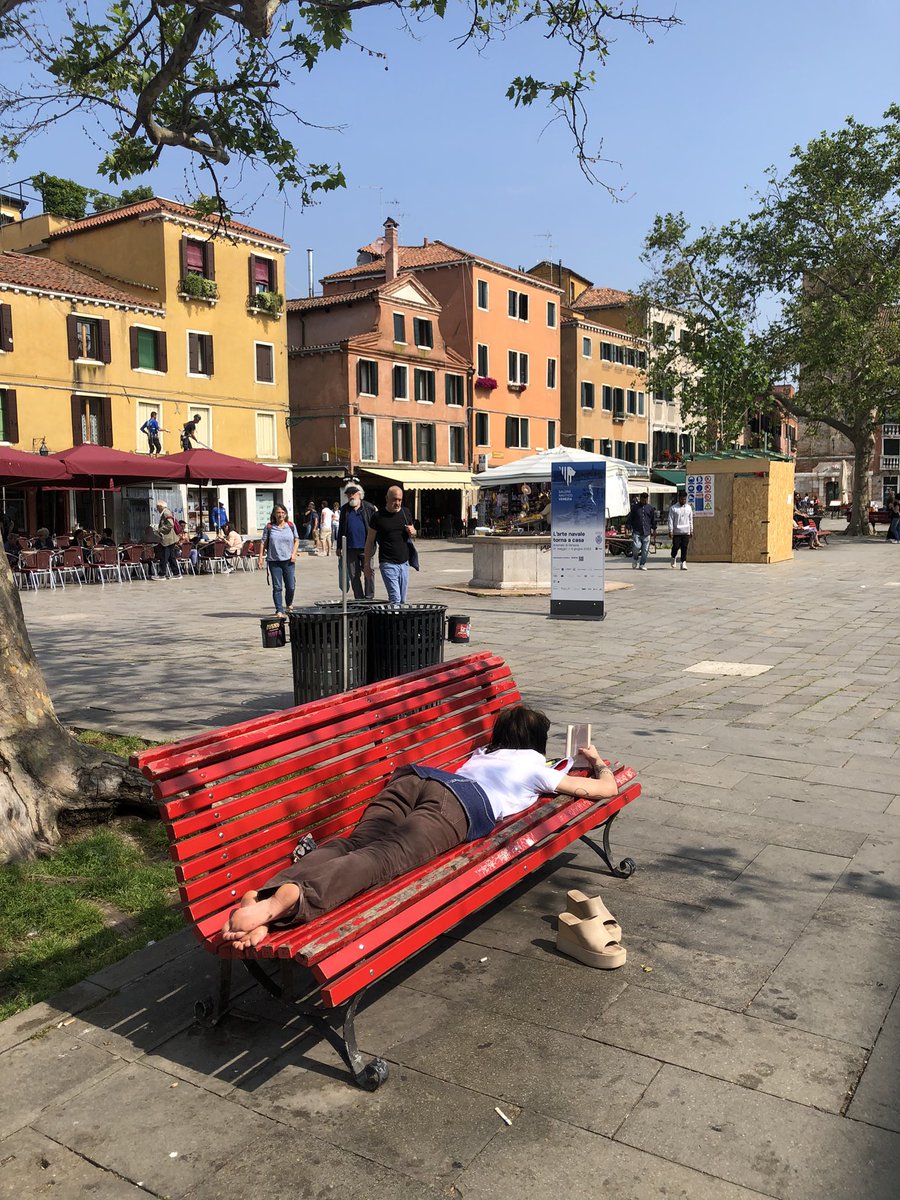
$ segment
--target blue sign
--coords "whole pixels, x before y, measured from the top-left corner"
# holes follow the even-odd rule
[[[551,465],[551,615],[603,619],[605,613],[604,592],[606,508],[606,463],[599,462],[556,462]]]

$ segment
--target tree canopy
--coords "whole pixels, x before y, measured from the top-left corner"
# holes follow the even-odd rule
[[[849,117],[837,132],[825,132],[792,152],[792,167],[784,174],[770,168],[749,217],[692,234],[684,214],[658,216],[646,240],[644,259],[652,272],[642,292],[647,302],[680,310],[690,334],[677,348],[655,348],[653,372],[681,386],[687,413],[695,422],[725,438],[741,425],[750,400],[759,393],[771,395],[776,382],[796,379],[800,385],[794,398],[780,393],[776,399],[788,411],[812,423],[827,425],[851,440],[855,452],[853,532],[864,532],[863,503],[876,428],[900,408],[900,105],[888,108],[880,125],[866,126]]]
[[[280,187],[296,188],[304,202],[345,182],[340,165],[306,161],[299,141],[302,128],[322,117],[293,109],[289,86],[301,71],[311,72],[324,54],[355,46],[385,59],[384,51],[359,43],[353,18],[372,10],[400,13],[408,28],[452,14],[463,20],[459,43],[478,47],[533,27],[546,40],[570,49],[568,75],[554,79],[526,71],[510,80],[506,96],[518,107],[544,102],[570,129],[582,169],[593,179],[600,152],[589,148],[584,95],[595,83],[619,29],[628,28],[647,38],[680,23],[677,17],[642,13],[637,0],[562,0],[456,0],[339,0],[87,0],[79,9],[69,8],[66,28],[58,32],[43,21],[49,0],[0,0],[0,48],[23,50],[33,68],[28,87],[0,84],[0,151],[13,158],[25,142],[61,118],[82,117],[98,124],[104,135],[99,173],[116,184],[149,171],[167,149],[180,148],[193,154],[213,177],[212,193],[221,198],[219,171],[230,164],[263,163],[271,169]]]

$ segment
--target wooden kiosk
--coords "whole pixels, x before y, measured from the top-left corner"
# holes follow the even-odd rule
[[[700,562],[773,563],[792,559],[794,463],[783,456],[757,451],[723,451],[706,455],[698,455],[685,464],[688,498],[694,507],[694,532],[689,553],[692,560]]]

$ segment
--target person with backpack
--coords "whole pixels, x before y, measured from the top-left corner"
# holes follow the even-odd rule
[[[160,541],[156,548],[158,578],[165,580],[169,571],[174,578],[182,578],[178,562],[178,547],[182,526],[164,501],[160,500],[155,503],[159,518],[157,529]]]
[[[201,416],[195,413],[194,417],[184,424],[180,438],[181,450],[188,451],[192,449],[192,441],[201,444],[196,436],[196,429],[201,420]]]
[[[147,438],[148,444],[148,451],[151,456],[162,454],[162,449],[159,436],[160,432],[169,432],[162,428],[157,418],[157,411],[153,410],[149,417],[140,428],[140,432],[144,433]]]
[[[295,567],[299,538],[295,527],[288,517],[287,508],[277,503],[273,508],[270,520],[263,534],[258,561],[261,569],[264,558],[271,583],[276,616],[283,617],[292,611],[295,588]]]

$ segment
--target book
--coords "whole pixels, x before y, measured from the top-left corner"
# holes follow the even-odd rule
[[[569,724],[567,728],[566,751],[566,757],[574,759],[574,767],[585,767],[589,765],[588,760],[580,753],[581,749],[590,745],[592,737],[592,728],[590,724]]]

